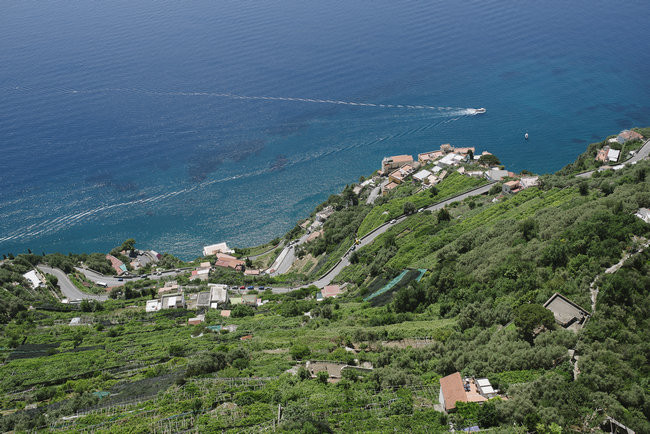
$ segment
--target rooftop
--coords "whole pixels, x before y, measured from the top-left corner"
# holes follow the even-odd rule
[[[564,328],[576,331],[582,327],[589,316],[587,311],[559,293],[554,293],[544,305],[545,308],[553,312],[556,322]]]

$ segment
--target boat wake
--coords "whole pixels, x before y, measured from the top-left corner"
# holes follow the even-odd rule
[[[161,91],[136,88],[103,88],[101,89],[80,90],[78,89],[67,89],[66,92],[72,94],[109,93],[123,93],[140,94],[156,96],[175,96],[198,97],[212,97],[225,98],[239,100],[262,101],[276,101],[327,104],[377,108],[392,109],[427,110],[431,110],[445,112],[454,112],[470,110],[476,110],[457,107],[402,104],[383,104],[364,102],[327,99],[279,96],[256,96],[231,93],[205,92],[189,91]]]

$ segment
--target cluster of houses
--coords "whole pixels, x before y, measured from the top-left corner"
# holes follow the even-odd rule
[[[202,262],[199,267],[192,271],[191,275],[193,279],[207,280],[210,272],[213,267],[218,267],[231,269],[242,272],[247,275],[259,275],[261,270],[247,269],[244,261],[233,256],[234,250],[230,249],[225,242],[203,247],[203,256],[215,256],[216,259],[214,265],[213,265],[208,262]]]
[[[243,304],[253,306],[260,306],[268,302],[268,300],[262,300],[255,294],[245,294],[235,297],[230,297],[228,285],[208,283],[208,291],[203,291],[196,293],[185,293],[176,281],[168,281],[158,292],[159,298],[147,301],[145,308],[145,312],[155,312],[167,309],[184,309],[201,311],[205,311],[209,309],[221,309],[221,316],[230,317],[230,311],[223,308]],[[196,318],[192,318],[190,324],[204,321],[199,314]]]
[[[606,145],[598,151],[595,160],[604,163],[617,163],[619,160],[621,151],[613,148],[611,146],[618,146],[625,144],[626,142],[643,139],[643,135],[631,130],[624,130],[616,137],[608,138],[608,145]]]
[[[299,225],[309,233],[309,235],[305,242],[311,241],[324,234],[322,227],[325,221],[333,214],[335,210],[332,206],[327,206],[320,211],[316,213],[313,221],[307,219]],[[358,190],[360,193],[361,189]]]
[[[138,250],[132,250],[128,251],[122,251],[121,254],[130,259],[130,265],[133,270],[136,270],[157,263],[162,257],[162,255],[155,251],[151,250],[146,251]],[[112,267],[118,276],[122,275],[128,272],[127,266],[123,261],[108,253],[105,258],[110,261]]]
[[[505,178],[517,178],[508,182],[504,189],[504,193],[514,193],[532,186],[538,185],[538,177],[518,177],[515,173],[496,167],[486,167],[481,170],[467,170],[460,165],[473,162],[477,163],[482,156],[491,155],[487,150],[476,156],[475,147],[454,147],[449,144],[442,144],[439,150],[419,154],[416,162],[411,155],[400,155],[383,158],[379,175],[386,177],[389,181],[382,186],[382,193],[385,195],[410,178],[413,182],[421,184],[424,189],[435,185],[444,179],[450,171],[456,168],[459,173],[469,176],[485,178],[491,181],[499,181]]]

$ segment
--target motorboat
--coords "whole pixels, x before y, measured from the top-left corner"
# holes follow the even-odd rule
[[[474,114],[481,114],[486,113],[486,109],[484,108],[477,108],[479,109],[474,109]]]
[[[525,135],[525,139],[528,140],[529,136],[529,135],[526,131]]]

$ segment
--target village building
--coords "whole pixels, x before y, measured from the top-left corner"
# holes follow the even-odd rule
[[[405,165],[413,165],[413,157],[410,155],[397,155],[399,156],[385,157],[382,161],[382,167],[381,171],[384,175],[392,171]]]
[[[432,174],[431,172],[425,169],[423,169],[413,175],[413,179],[418,182],[423,183],[428,183],[428,178],[433,175]]]
[[[158,290],[158,294],[161,294],[171,292],[178,292],[180,288],[180,287],[177,282],[178,281],[167,281],[169,282],[165,282],[164,286]]]
[[[521,177],[520,182],[522,189],[530,188],[531,187],[538,186],[539,184],[539,178],[538,176],[535,176],[531,177]]]
[[[560,326],[568,330],[577,331],[582,328],[589,317],[589,313],[584,309],[559,293],[554,293],[544,305],[544,307],[553,313],[556,321]]]
[[[218,253],[231,254],[235,251],[227,247],[227,243],[223,242],[221,243],[215,244],[203,247],[203,256],[215,255]]]
[[[319,230],[313,232],[307,237],[306,242],[308,242],[312,241],[317,238],[323,235],[324,231],[323,230]]]
[[[513,194],[517,193],[523,189],[519,180],[513,180],[503,183],[502,188],[502,192],[505,194]]]
[[[322,290],[317,293],[316,297],[317,301],[321,301],[326,298],[336,298],[342,291],[341,286],[339,285],[327,285],[329,286],[325,286]]]
[[[397,183],[393,182],[389,182],[389,183],[383,186],[382,189],[382,195],[386,195],[396,188],[398,185]]]
[[[638,140],[642,140],[643,136],[640,134],[634,131],[630,130],[623,130],[616,138],[617,142],[621,143],[622,144],[626,143],[627,141]]]
[[[211,295],[211,291],[202,291],[197,294],[196,303],[196,307],[197,309],[202,308],[210,308]]]
[[[204,281],[208,279],[210,270],[209,268],[200,268],[191,272],[191,279],[198,279]]]
[[[255,294],[244,294],[242,297],[242,303],[248,305],[252,306],[256,306],[257,304],[257,295]]]
[[[201,262],[199,266],[199,268],[210,268],[211,266],[210,262]]]
[[[334,210],[334,209],[331,205],[324,208],[316,214],[316,220],[320,222],[324,222],[333,214]]]
[[[229,297],[227,289],[227,285],[219,284],[208,284],[210,291],[210,308],[216,308],[220,305],[223,305],[229,302]]]
[[[244,272],[245,275],[256,276],[260,275],[261,274],[261,270],[257,269],[246,269]]]
[[[106,257],[111,263],[112,268],[115,270],[118,276],[123,274],[127,272],[127,268],[125,264],[123,262],[112,255],[107,253]]]
[[[454,147],[453,150],[454,153],[459,154],[465,156],[471,153],[473,156],[475,152],[475,147]]]
[[[462,378],[459,372],[456,372],[440,379],[440,385],[439,402],[444,412],[450,412],[456,410],[456,402],[471,402],[482,403],[491,398],[498,396],[498,390],[494,390],[487,378],[481,378],[477,379],[473,377]]]
[[[183,293],[170,294],[166,294],[161,297],[161,309],[166,309],[185,308],[185,298]]]
[[[147,313],[160,311],[162,307],[162,303],[161,300],[155,299],[153,300],[149,300],[146,302],[145,311]]]
[[[456,166],[465,161],[466,161],[466,157],[455,153],[449,153],[439,160],[436,164],[443,167],[451,167]]]
[[[405,165],[400,168],[394,171],[389,174],[389,181],[394,182],[392,183],[400,184],[413,173],[415,169],[410,165]]]
[[[647,223],[650,223],[650,209],[646,208],[640,208],[635,215],[637,217],[641,219]]]
[[[37,288],[45,284],[45,280],[40,273],[35,270],[30,270],[30,271],[22,275],[29,282],[33,289]]]
[[[204,322],[205,320],[205,315],[197,315],[196,317],[190,318],[188,320],[188,325],[198,325]]]
[[[371,186],[375,183],[374,182],[372,179],[368,179],[362,182],[358,185],[353,188],[353,192],[358,195],[365,187]]]
[[[429,152],[418,154],[418,162],[423,165],[430,163],[440,158],[444,155],[444,151],[432,151],[430,152]]]
[[[621,151],[619,150],[613,149],[609,149],[607,153],[607,160],[610,162],[618,162],[618,161],[620,154]]]
[[[448,143],[446,144],[442,144],[440,147],[440,151],[446,154],[453,152],[454,147],[452,146],[450,146],[452,145]]]
[[[606,146],[599,150],[598,150],[597,154],[595,158],[596,161],[599,161],[604,163],[607,162],[608,156],[608,152],[610,148],[609,146]]]
[[[505,170],[501,169],[492,168],[485,172],[485,175],[488,180],[494,181],[498,181],[504,178],[509,176],[509,172]]]
[[[215,263],[215,267],[219,267],[230,268],[234,269],[238,271],[245,271],[245,262],[227,254],[217,253],[217,259]]]

